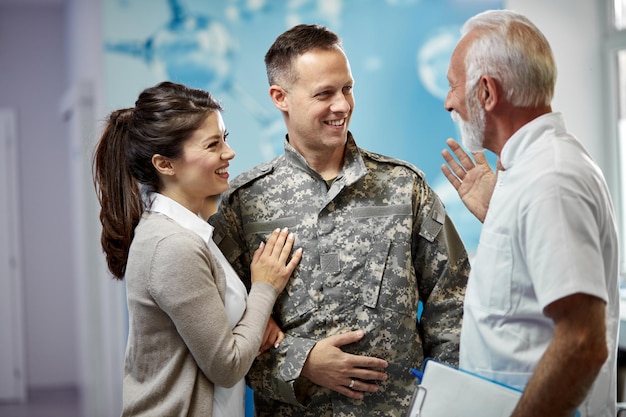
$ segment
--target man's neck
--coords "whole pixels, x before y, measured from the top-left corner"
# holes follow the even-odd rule
[[[336,148],[318,149],[304,148],[297,146],[290,142],[296,151],[306,160],[307,164],[321,176],[326,181],[336,178],[343,169],[344,156],[346,145]]]

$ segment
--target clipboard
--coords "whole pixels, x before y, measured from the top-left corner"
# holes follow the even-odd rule
[[[406,417],[499,417],[510,416],[522,395],[522,391],[517,389],[483,377],[436,361],[428,358],[424,363],[423,370],[420,375],[421,381],[416,387]]]

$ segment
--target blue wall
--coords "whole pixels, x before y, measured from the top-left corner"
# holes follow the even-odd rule
[[[442,198],[470,253],[474,253],[481,225],[467,212],[454,190],[440,172],[441,152],[448,137],[460,137],[443,104],[448,87],[446,76],[449,57],[458,39],[460,26],[468,17],[482,10],[503,7],[501,0],[407,0],[265,1],[225,0],[221,1],[191,0],[109,0],[103,2],[106,104],[108,109],[131,106],[141,90],[162,80],[168,79],[211,91],[225,106],[224,119],[230,133],[229,140],[237,155],[231,166],[231,174],[235,175],[281,153],[285,130],[281,116],[269,99],[263,56],[277,35],[297,23],[317,23],[325,25],[340,35],[350,61],[355,82],[354,92],[356,101],[351,128],[358,144],[367,149],[409,161],[424,171],[430,184]]]
[[[110,0],[103,2],[106,104],[109,109],[132,105],[140,90],[167,78],[211,91],[225,106],[224,120],[230,133],[229,141],[238,154],[231,166],[231,174],[237,174],[282,152],[282,141],[285,131],[281,116],[269,99],[263,56],[277,35],[297,23],[318,23],[328,26],[342,37],[353,70],[356,104],[350,128],[359,146],[412,162],[425,172],[430,183],[443,199],[469,250],[473,254],[478,239],[479,223],[466,211],[455,192],[439,171],[442,160],[440,152],[447,137],[458,137],[458,131],[442,105],[448,87],[446,77],[449,56],[458,38],[459,27],[469,16],[488,8],[502,8],[502,0],[338,0],[334,2],[302,1],[262,1],[228,0],[207,2],[203,0]]]

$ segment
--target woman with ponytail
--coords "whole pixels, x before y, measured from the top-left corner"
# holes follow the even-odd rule
[[[292,251],[295,237],[285,229],[276,231],[256,250],[251,265],[252,284],[249,293],[212,240],[213,228],[206,222],[207,204],[216,196],[227,190],[229,161],[236,155],[226,142],[227,134],[221,114],[222,106],[207,92],[165,81],[141,92],[134,107],[112,111],[94,154],[94,181],[101,207],[100,218],[102,225],[101,241],[109,269],[115,278],[126,281],[129,327],[123,388],[123,416],[244,416],[244,377],[260,349],[273,305],[301,258],[302,250]]]

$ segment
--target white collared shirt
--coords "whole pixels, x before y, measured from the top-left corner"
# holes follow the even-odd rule
[[[560,113],[550,113],[536,119],[521,128],[509,139],[502,150],[500,161],[505,170],[498,173],[498,179],[482,229],[477,253],[473,262],[466,293],[460,348],[460,366],[465,369],[520,389],[524,388],[554,336],[554,322],[543,314],[543,309],[552,302],[576,293],[583,293],[598,297],[607,303],[607,338],[609,356],[586,399],[579,409],[581,417],[614,416],[616,371],[614,367],[619,316],[618,287],[618,250],[615,220],[608,190],[601,172],[581,144],[566,130]]]

